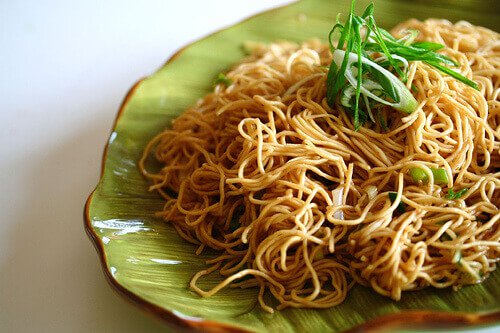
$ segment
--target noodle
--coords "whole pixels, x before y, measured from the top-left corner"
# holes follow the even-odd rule
[[[327,308],[341,303],[354,283],[370,286],[378,293],[399,301],[402,292],[431,286],[441,288],[479,283],[495,269],[500,250],[500,78],[500,42],[498,33],[463,22],[453,24],[443,20],[410,20],[396,27],[392,32],[397,38],[410,28],[420,31],[419,39],[441,43],[447,46],[442,52],[460,63],[459,71],[481,85],[478,91],[421,62],[409,62],[407,87],[412,87],[420,107],[409,116],[382,105],[372,111],[387,119],[387,130],[377,123],[368,123],[356,132],[351,118],[340,106],[332,110],[326,102],[326,66],[332,61],[328,45],[313,40],[300,46],[284,42],[267,46],[254,46],[253,54],[227,74],[234,83],[227,87],[221,85],[173,122],[172,127],[155,136],[147,146],[140,162],[140,170],[166,200],[164,209],[156,214],[172,224],[183,239],[199,245],[198,254],[206,248],[216,249],[221,254],[207,263],[211,266],[195,275],[189,286],[202,296],[210,296],[227,286],[246,288],[259,287],[258,301],[266,311],[274,311],[264,300],[264,294],[269,291],[279,303],[278,309],[289,307]],[[208,292],[197,287],[198,279],[216,270],[226,279]],[[429,176],[426,184],[415,185],[408,173],[411,168],[420,168]],[[448,185],[437,185],[430,168],[443,168],[448,176]],[[152,174],[145,167],[151,154],[163,165],[161,171]],[[463,196],[454,200],[447,198],[445,187],[457,190],[468,188]],[[387,192],[396,192],[392,201]]]

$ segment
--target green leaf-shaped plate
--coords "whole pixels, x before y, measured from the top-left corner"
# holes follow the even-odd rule
[[[350,0],[304,0],[260,14],[194,43],[175,54],[157,73],[137,83],[127,95],[120,110],[104,154],[102,178],[87,202],[85,209],[85,227],[99,253],[106,274],[111,284],[127,298],[171,323],[185,327],[219,331],[304,332],[338,332],[358,327],[370,328],[409,323],[431,324],[435,323],[468,324],[497,323],[500,318],[500,270],[481,285],[466,287],[459,291],[430,289],[405,293],[400,302],[395,302],[361,286],[353,288],[345,302],[336,307],[324,310],[288,309],[271,314],[265,313],[255,302],[257,290],[226,289],[211,298],[202,298],[188,289],[188,282],[193,274],[205,267],[204,261],[211,255],[195,256],[195,247],[180,238],[171,226],[153,217],[153,213],[161,209],[162,201],[157,194],[147,191],[147,184],[138,171],[137,162],[145,145],[153,135],[169,125],[171,120],[209,91],[218,72],[226,70],[244,56],[241,46],[244,40],[269,42],[281,39],[301,41],[314,37],[325,39],[337,14],[347,12]],[[462,19],[498,30],[499,19],[497,1],[466,0],[458,1],[446,0],[436,1],[416,0],[410,1],[375,0],[376,15],[380,25],[389,28],[407,18],[443,17],[454,21]],[[214,284],[221,279],[213,274],[204,287]],[[366,6],[366,1],[359,1],[358,8]]]

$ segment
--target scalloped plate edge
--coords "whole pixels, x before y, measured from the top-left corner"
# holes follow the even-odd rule
[[[102,241],[96,233],[91,223],[90,212],[90,206],[94,194],[103,178],[109,145],[109,139],[106,144],[102,155],[100,176],[97,185],[87,198],[84,207],[84,229],[97,251],[106,280],[120,295],[143,310],[164,321],[170,326],[177,329],[181,328],[187,331],[220,332],[229,333],[241,333],[250,332],[242,328],[219,322],[207,320],[200,318],[185,316],[179,313],[175,313],[152,303],[132,292],[119,283],[113,276],[110,270]],[[479,313],[431,311],[422,310],[418,311],[411,310],[381,316],[349,329],[344,333],[373,332],[379,332],[401,328],[448,328],[466,325],[470,328],[483,325],[490,325],[500,322],[500,310],[486,313]],[[278,10],[300,1],[300,0],[252,15],[236,23],[209,34],[186,45],[178,50],[161,66],[151,75],[153,75],[178,58],[185,49],[218,33],[230,27],[241,24],[260,15]],[[130,88],[122,102],[116,116],[110,132],[110,136],[114,132],[127,104],[140,84],[148,77],[139,80]]]

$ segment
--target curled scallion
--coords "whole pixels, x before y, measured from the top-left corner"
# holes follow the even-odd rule
[[[394,107],[396,109],[406,113],[411,113],[416,110],[418,104],[416,100],[403,82],[390,72],[374,62],[365,57],[361,57],[361,63],[370,67],[388,80],[399,97],[399,101],[395,102],[391,102],[378,96],[370,91],[366,86],[359,82],[358,84],[360,75],[357,71],[355,73],[352,69],[355,62],[359,62],[358,54],[350,53],[347,58],[347,67],[344,74],[351,86],[356,87],[356,92],[359,92],[380,103]],[[333,58],[338,67],[345,58],[345,51],[336,49],[333,55]],[[383,88],[378,84],[377,89]]]
[[[410,30],[407,35],[397,39],[388,32],[377,25],[374,16],[374,4],[368,5],[361,16],[355,15],[355,1],[353,0],[349,14],[344,25],[338,19],[328,36],[333,59],[330,65],[327,77],[327,102],[332,108],[340,95],[340,101],[353,117],[354,126],[356,130],[368,120],[375,121],[370,103],[386,105],[408,114],[413,112],[419,107],[417,102],[405,84],[407,77],[408,61],[421,61],[431,66],[465,84],[478,90],[478,85],[458,72],[446,66],[459,66],[454,60],[442,54],[436,52],[445,47],[441,44],[430,42],[414,42],[419,32]],[[338,44],[334,46],[333,36],[338,33]],[[386,124],[381,124],[381,128],[387,128]]]

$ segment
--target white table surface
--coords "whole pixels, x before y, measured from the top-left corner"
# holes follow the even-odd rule
[[[213,1],[193,0],[97,1],[30,1],[0,1],[0,4],[0,143],[0,332],[167,332],[164,324],[144,313],[118,296],[105,281],[96,252],[84,232],[82,219],[84,202],[98,180],[102,151],[118,108],[126,92],[136,80],[154,72],[175,51],[187,43],[257,12],[289,2],[285,0],[258,0],[249,1],[219,0]],[[480,332],[495,332],[492,328]]]

